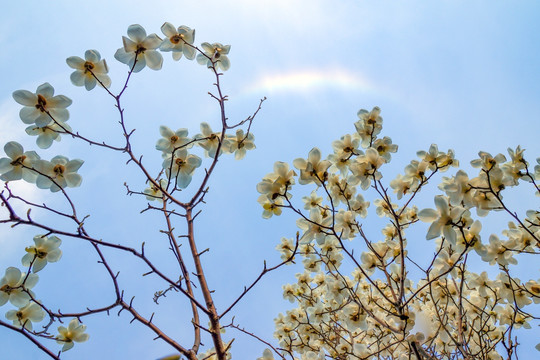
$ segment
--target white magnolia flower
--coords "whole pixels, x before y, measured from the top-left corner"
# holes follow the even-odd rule
[[[18,327],[23,327],[29,331],[33,331],[32,322],[39,322],[43,320],[45,316],[45,312],[43,310],[36,302],[31,302],[18,310],[12,310],[8,311],[5,315],[8,320],[12,320],[14,325]]]
[[[161,30],[166,37],[160,46],[160,50],[166,52],[172,52],[172,56],[175,61],[178,61],[182,56],[183,53],[187,59],[192,60],[195,58],[196,53],[195,49],[192,45],[195,37],[195,30],[183,25],[176,29],[171,23],[166,22],[162,25]]]
[[[66,351],[70,349],[74,346],[74,342],[84,342],[89,339],[89,335],[85,332],[86,326],[79,323],[78,319],[74,318],[70,322],[67,328],[63,326],[58,326],[58,332],[59,334],[56,338],[58,343],[63,345],[62,352]]]
[[[0,306],[4,305],[8,301],[15,306],[20,307],[24,306],[29,302],[30,298],[29,294],[23,290],[25,289],[28,291],[36,285],[39,279],[37,275],[33,274],[29,274],[27,278],[25,273],[23,273],[18,269],[14,267],[8,267],[5,272],[5,276],[0,279]],[[26,277],[26,283],[24,281]]]
[[[67,121],[69,117],[69,112],[65,109],[72,104],[72,100],[63,95],[54,96],[54,89],[49,83],[45,83],[37,87],[36,94],[26,90],[16,90],[12,95],[16,102],[24,106],[19,113],[21,120],[26,124],[31,124],[35,123],[38,127],[43,127],[54,121],[63,122]]]
[[[192,176],[196,168],[200,167],[202,160],[198,156],[188,153],[186,149],[177,150],[173,155],[168,156],[164,161],[162,165],[166,173],[169,178],[176,178],[176,186],[181,189],[185,189],[190,183],[192,179]]]
[[[59,155],[49,161],[41,160],[37,162],[36,167],[40,174],[37,178],[36,183],[37,187],[43,189],[49,189],[53,192],[58,192],[60,188],[71,187],[78,187],[82,182],[82,176],[76,173],[78,169],[82,166],[83,160],[76,159],[70,160],[63,156]]]
[[[62,253],[59,247],[61,244],[61,240],[55,236],[48,237],[43,235],[38,235],[33,238],[35,245],[26,247],[27,254],[24,255],[22,259],[22,265],[28,267],[32,264],[32,269],[35,274],[46,266],[48,262],[57,262],[61,257]]]
[[[208,69],[209,68],[213,67],[215,63],[216,68],[221,68],[224,72],[230,68],[230,62],[227,56],[230,50],[231,45],[223,45],[220,43],[214,43],[212,44],[205,42],[201,44],[205,54],[197,54],[197,62],[202,65],[207,65]]]
[[[57,122],[58,123],[53,123],[43,127],[39,127],[35,125],[31,125],[25,129],[26,133],[31,136],[37,136],[36,143],[40,149],[48,149],[52,145],[53,141],[61,141],[60,133],[71,132],[71,127],[65,123]]]
[[[96,50],[87,50],[85,53],[85,59],[76,56],[72,56],[66,59],[66,63],[72,68],[76,70],[70,75],[71,82],[76,86],[85,86],[86,90],[90,91],[96,86],[97,82],[96,77],[107,89],[111,83],[111,78],[107,75],[108,69],[105,59],[102,60],[100,53]]]
[[[30,183],[34,183],[37,177],[37,173],[31,169],[40,158],[38,154],[34,151],[30,151],[24,152],[23,146],[14,141],[9,141],[4,147],[4,151],[9,158],[0,158],[0,179],[4,181],[13,181],[23,179]]]
[[[147,35],[145,30],[141,25],[135,24],[129,26],[127,31],[128,37],[123,36],[123,47],[117,50],[114,56],[117,60],[127,65],[134,70],[132,72],[139,72],[146,66],[154,70],[158,70],[162,68],[163,59],[161,54],[156,49],[161,45],[162,41],[156,34]]]
[[[162,151],[165,157],[169,152],[169,154],[180,147],[187,149],[191,148],[193,145],[193,143],[187,145],[192,139],[188,137],[188,130],[184,128],[179,129],[175,132],[166,126],[160,126],[159,130],[162,138],[158,140],[156,145],[156,149]]]

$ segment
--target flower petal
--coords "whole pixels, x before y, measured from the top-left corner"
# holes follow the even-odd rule
[[[162,68],[163,58],[161,54],[158,51],[154,50],[146,50],[144,54],[144,58],[146,59],[146,63],[148,67],[154,70],[158,70]]]
[[[129,37],[130,38],[134,41],[138,43],[142,42],[147,36],[145,30],[141,25],[137,24],[133,24],[128,27],[127,33]]]
[[[77,56],[72,56],[66,59],[66,61],[67,65],[72,68],[80,70],[84,68],[85,60]]]
[[[12,96],[15,101],[20,104],[26,106],[32,107],[36,105],[37,103],[37,95],[29,91],[25,90],[18,90],[14,92],[13,92]]]

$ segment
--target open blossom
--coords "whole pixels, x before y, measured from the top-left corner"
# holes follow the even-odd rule
[[[13,140],[4,145],[4,151],[9,158],[0,158],[0,179],[4,181],[13,181],[23,179],[30,183],[35,183],[37,175],[36,171],[31,170],[36,162],[40,159],[39,155],[34,151],[30,151],[24,152],[23,146]]]
[[[107,75],[108,69],[105,59],[101,59],[100,53],[96,50],[87,50],[85,53],[85,59],[76,56],[72,56],[66,59],[68,66],[75,70],[70,77],[71,82],[76,86],[84,86],[89,91],[96,87],[97,82],[96,78],[107,88],[111,85],[111,78]]]
[[[211,44],[207,42],[201,44],[205,54],[197,54],[197,62],[202,65],[206,64],[208,68],[213,67],[215,62],[217,68],[221,68],[224,72],[230,68],[230,62],[227,56],[230,50],[231,45],[223,45],[220,43],[215,43]]]
[[[32,264],[32,269],[35,274],[46,266],[50,262],[56,262],[61,258],[62,252],[59,248],[61,241],[57,236],[50,236],[38,235],[33,238],[35,245],[26,247],[27,254],[24,255],[22,259],[22,265],[28,267]]]
[[[179,129],[175,132],[166,126],[160,126],[159,130],[162,138],[157,141],[156,145],[156,149],[162,151],[166,157],[166,155],[181,147],[187,149],[191,148],[193,145],[193,143],[187,145],[192,139],[188,137],[188,130],[184,128]]]
[[[200,123],[201,134],[196,134],[195,139],[204,139],[197,142],[197,144],[205,150],[205,155],[208,157],[215,158],[218,146],[219,146],[221,133],[213,132],[209,124],[205,122]],[[220,152],[228,147],[228,141],[229,140],[225,139],[222,146]]]
[[[186,149],[181,149],[164,159],[163,166],[169,178],[176,178],[176,186],[181,189],[185,189],[190,183],[192,179],[192,176],[196,168],[200,166],[202,161],[198,156],[188,153]]]
[[[250,133],[246,136],[241,128],[236,131],[236,136],[227,136],[228,143],[228,147],[227,151],[235,154],[235,159],[240,160],[244,158],[247,150],[251,150],[255,149],[254,138],[254,134]]]
[[[74,346],[74,342],[84,342],[89,339],[89,335],[85,332],[86,326],[79,323],[78,319],[74,318],[70,322],[67,328],[63,326],[59,326],[58,329],[57,343],[64,344],[62,350],[62,351],[66,351],[70,349]]]
[[[269,199],[266,195],[262,195],[258,198],[258,202],[262,205],[263,209],[263,213],[262,216],[264,219],[268,219],[274,215],[278,216],[281,215],[282,211],[281,207],[283,206],[283,200],[280,198],[273,199]]]
[[[11,310],[6,313],[6,318],[13,321],[13,325],[19,327],[23,327],[30,332],[33,329],[32,322],[39,322],[43,320],[45,316],[45,312],[43,310],[36,302],[31,302],[23,307],[17,310]]]
[[[49,189],[53,192],[58,192],[60,188],[71,187],[78,187],[82,182],[82,176],[76,172],[82,166],[83,161],[78,159],[70,160],[64,156],[58,155],[51,159],[51,161],[40,160],[36,165],[36,168],[41,174],[37,177],[36,184],[40,189]]]
[[[27,278],[25,273],[23,273],[18,269],[14,267],[8,267],[5,272],[5,276],[0,279],[0,306],[4,305],[8,301],[15,306],[21,307],[27,304],[30,300],[30,296],[25,290],[29,291],[37,284],[39,277],[34,274],[29,274]],[[26,281],[24,281],[26,277]]]
[[[69,117],[69,113],[66,108],[72,104],[72,100],[63,95],[58,95],[54,96],[54,89],[49,83],[45,83],[37,87],[36,94],[26,90],[16,90],[12,95],[16,102],[24,106],[19,113],[21,120],[26,124],[35,124],[39,127],[43,127],[54,121],[63,122],[67,121]]]
[[[149,188],[146,188],[143,192],[146,196],[146,200],[152,201],[157,200],[155,201],[162,202],[163,200],[163,194],[159,187],[155,186],[156,185],[151,184]],[[162,179],[158,181],[161,188],[162,189],[166,189],[168,181],[166,179]]]
[[[160,50],[166,52],[172,52],[172,56],[175,61],[178,61],[182,56],[183,53],[187,59],[192,60],[195,58],[196,53],[195,49],[192,45],[195,37],[195,30],[183,25],[176,29],[171,23],[166,22],[162,25],[161,30],[166,37],[160,46]]]
[[[35,125],[31,125],[25,129],[26,133],[31,136],[37,136],[36,143],[40,149],[48,149],[52,145],[53,141],[61,141],[60,133],[71,132],[71,127],[65,123],[59,122],[55,122],[43,127],[39,127]]]
[[[128,37],[123,36],[123,47],[117,50],[114,56],[117,60],[127,65],[134,70],[132,72],[139,72],[146,66],[154,70],[158,70],[162,68],[163,59],[161,54],[156,49],[161,45],[162,41],[156,34],[151,34],[147,36],[145,29],[140,25],[134,24],[129,26],[127,31]]]
[[[423,209],[418,214],[419,219],[425,222],[432,222],[425,239],[433,239],[443,234],[447,240],[454,244],[456,243],[456,233],[451,224],[457,223],[460,218],[466,211],[466,210],[460,207],[453,207],[448,204],[448,200],[445,196],[439,195],[435,197],[435,204],[438,210],[430,209]]]
[[[308,155],[308,159],[298,158],[293,161],[293,165],[300,171],[299,183],[303,185],[313,182],[318,183],[326,181],[328,175],[327,171],[331,164],[329,160],[321,160],[321,151],[317,148],[313,148]]]

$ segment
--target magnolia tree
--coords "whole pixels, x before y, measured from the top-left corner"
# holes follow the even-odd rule
[[[354,132],[332,142],[333,153],[324,158],[319,148],[312,148],[307,157],[294,160],[292,167],[283,162],[275,162],[273,171],[256,184],[265,219],[286,211],[298,217],[296,237],[282,239],[277,246],[282,262],[270,267],[265,264],[261,272],[228,307],[215,308],[216,293],[210,289],[195,234],[196,216],[205,202],[209,182],[221,156],[233,155],[238,160],[255,147],[251,127],[264,99],[250,117],[235,123],[228,121],[221,84],[222,72],[229,68],[229,45],[202,43],[200,47],[194,46],[195,30],[166,23],[162,27],[163,39],[138,25],[131,25],[114,57],[130,69],[117,94],[111,90],[107,64],[97,50],[87,50],[83,58],[72,56],[65,62],[74,70],[70,77],[73,85],[107,92],[118,112],[120,146],[85,136],[68,125],[70,98],[54,94],[54,88],[46,82],[34,91],[17,90],[13,94],[28,135],[35,136],[38,148],[47,149],[62,137],[120,153],[142,173],[147,183],[126,184],[127,195],[139,196],[143,212],[158,212],[166,225],[167,248],[173,253],[178,271],[172,272],[146,253],[144,241],[139,249],[89,231],[70,192],[82,184],[83,160],[58,155],[49,160],[11,140],[3,147],[7,157],[0,159],[0,179],[6,182],[0,196],[3,211],[0,222],[7,227],[28,227],[35,230],[34,245],[25,248],[20,267],[8,267],[0,281],[0,304],[6,311],[0,325],[4,330],[20,333],[51,358],[59,359],[77,343],[87,341],[92,330],[83,325],[85,318],[115,311],[128,313],[157,340],[166,342],[176,354],[162,359],[230,359],[233,350],[243,360],[242,349],[234,350],[233,337],[223,333],[227,327],[261,342],[262,356],[257,359],[518,359],[516,329],[532,327],[540,301],[540,279],[517,279],[514,268],[520,259],[540,255],[540,211],[534,210],[518,213],[502,198],[509,187],[527,186],[532,197],[540,194],[540,158],[531,166],[520,147],[508,150],[509,158],[481,151],[471,164],[478,172],[472,176],[461,170],[452,150],[441,152],[435,144],[405,166],[403,173],[386,182],[381,172],[398,148],[388,136],[381,137],[382,121],[379,108],[359,111]],[[215,74],[214,91],[209,93],[218,106],[220,119],[218,131],[201,122],[199,135],[190,136],[187,130],[160,126],[156,147],[164,159],[158,164],[143,163],[142,157],[132,146],[132,125],[124,115],[122,99],[131,78],[147,67],[159,71],[163,61],[162,52],[171,53],[174,60],[195,60]],[[114,300],[94,310],[82,305],[80,311],[55,310],[39,297],[39,276],[62,258],[62,242],[88,242],[110,279]],[[170,293],[187,298],[191,320],[182,326],[193,329],[191,339],[177,338],[160,327],[158,316],[137,307],[133,299],[126,298],[118,280],[118,267],[103,249],[110,249],[132,255],[148,269],[146,274],[168,284],[162,291],[148,295],[156,300]],[[283,286],[283,296],[296,306],[275,319],[275,343],[226,320],[245,295],[269,272],[288,264],[303,265],[304,270],[296,275],[297,282]],[[54,193],[65,203],[63,209],[32,201],[9,185],[21,180]],[[435,209],[417,209],[417,195],[436,179],[436,174],[454,168],[453,176],[443,177],[434,200]],[[485,234],[480,220],[496,211],[506,213],[510,222],[502,234]],[[430,241],[431,247],[420,253],[411,253],[407,233],[421,221],[429,224],[426,236],[413,241]],[[366,232],[363,225],[370,211],[385,219],[381,235]],[[191,183],[195,170],[202,173],[200,182]],[[304,196],[297,202],[291,194],[295,191]]]

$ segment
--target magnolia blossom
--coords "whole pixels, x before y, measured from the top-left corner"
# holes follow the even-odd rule
[[[160,126],[159,130],[162,138],[157,141],[156,145],[156,149],[162,151],[165,157],[170,153],[177,149],[181,148],[188,149],[192,147],[193,143],[188,144],[192,139],[188,137],[188,130],[184,128],[178,129],[175,133],[169,128],[165,126]]]
[[[69,118],[69,113],[66,108],[72,104],[72,100],[63,95],[58,95],[54,96],[54,89],[49,83],[45,83],[37,87],[36,94],[26,90],[16,90],[12,95],[16,102],[24,106],[19,113],[21,120],[26,124],[34,124],[39,127],[44,127],[54,121],[59,122],[66,122]]]
[[[227,136],[228,143],[228,147],[227,152],[235,154],[235,159],[240,160],[244,158],[247,150],[251,150],[255,149],[254,136],[251,132],[244,136],[244,132],[242,129],[238,129],[235,136]]]
[[[164,159],[162,166],[165,170],[168,177],[171,178],[176,178],[176,186],[181,189],[185,189],[190,183],[192,179],[192,176],[196,168],[200,167],[202,160],[198,156],[188,153],[186,149],[182,149]]]
[[[454,244],[456,243],[456,233],[453,228],[453,224],[456,224],[458,220],[466,210],[460,207],[450,207],[446,197],[440,195],[435,197],[435,204],[438,210],[428,209],[423,209],[418,214],[419,219],[425,222],[432,222],[425,239],[433,239],[443,234],[447,240]]]
[[[31,298],[27,291],[33,294],[30,290],[37,284],[39,277],[34,274],[29,274],[23,273],[18,269],[14,267],[8,267],[5,272],[5,276],[0,279],[0,306],[4,305],[8,301],[15,306],[21,307],[27,304]]]
[[[299,183],[303,185],[313,182],[317,184],[326,181],[328,175],[327,170],[331,165],[330,161],[326,160],[321,160],[321,151],[317,148],[313,148],[308,155],[308,159],[298,158],[293,161],[294,166],[300,171]]]
[[[26,305],[18,310],[11,310],[6,313],[6,318],[13,321],[13,325],[19,327],[23,327],[29,331],[33,330],[32,322],[41,322],[45,317],[45,313],[41,307],[35,302],[31,302]]]
[[[231,45],[223,45],[220,43],[215,43],[211,44],[207,42],[201,44],[205,54],[197,54],[197,62],[202,65],[207,65],[208,69],[214,66],[214,65],[224,71],[228,70],[230,67],[230,62],[227,56],[230,50]]]
[[[220,142],[221,133],[217,132],[213,132],[209,124],[205,122],[200,123],[201,134],[196,134],[195,139],[200,139],[196,143],[205,150],[205,155],[208,157],[215,158],[218,146]],[[228,147],[228,141],[226,138],[223,142],[220,152]]]
[[[108,69],[105,59],[102,60],[100,53],[96,50],[87,50],[85,53],[85,59],[76,56],[72,56],[66,59],[68,66],[75,70],[70,77],[72,83],[76,86],[85,86],[86,90],[90,91],[94,88],[98,82],[96,78],[99,80],[100,84],[108,88],[111,83],[111,78],[107,75]]]
[[[61,244],[61,240],[55,236],[48,237],[43,235],[38,235],[33,238],[35,244],[34,246],[30,246],[25,249],[27,253],[22,257],[22,265],[28,267],[32,265],[32,269],[35,274],[46,266],[50,262],[57,262],[61,257],[62,253],[59,247]]]
[[[146,199],[150,201],[154,201],[163,202],[163,194],[161,190],[162,189],[166,189],[167,187],[168,181],[165,179],[160,179],[159,182],[160,188],[152,184],[151,184],[149,188],[147,188],[142,192],[146,195]]]
[[[161,30],[166,37],[160,45],[160,50],[166,52],[172,52],[172,56],[175,61],[178,61],[182,56],[183,53],[187,59],[192,60],[194,59],[196,54],[195,47],[192,45],[195,37],[195,30],[183,25],[176,29],[171,23],[166,22],[162,25]]]
[[[128,37],[123,36],[123,47],[118,49],[114,56],[119,62],[126,64],[135,72],[139,72],[146,66],[154,70],[158,70],[161,69],[163,61],[162,55],[156,49],[161,45],[162,41],[156,34],[147,35],[146,30],[140,25],[134,24],[129,26],[127,31]]]
[[[274,360],[274,358],[273,354],[271,350],[267,348],[267,349],[264,350],[262,355],[264,356],[257,358],[257,360]]]
[[[63,344],[62,351],[66,351],[70,349],[74,346],[74,342],[84,342],[89,339],[89,335],[85,332],[86,326],[79,323],[78,319],[75,318],[70,321],[67,328],[63,326],[58,326],[58,332],[59,334],[56,338],[58,344]]]
[[[58,155],[51,159],[51,161],[40,160],[36,165],[36,167],[40,174],[37,179],[36,182],[37,187],[43,189],[49,189],[53,192],[58,192],[61,188],[70,187],[78,187],[82,182],[82,177],[77,172],[84,162],[78,159],[70,160],[64,156]]]
[[[60,133],[65,132],[71,132],[71,127],[65,123],[60,122],[56,122],[43,127],[39,127],[35,125],[31,125],[25,129],[26,133],[31,136],[37,136],[36,143],[40,149],[48,149],[52,145],[53,141],[61,141]]]
[[[23,179],[30,183],[34,183],[37,177],[37,173],[32,168],[40,158],[38,154],[34,151],[30,151],[24,152],[23,146],[13,140],[4,145],[4,151],[9,158],[0,158],[0,179],[4,181],[13,181]]]

